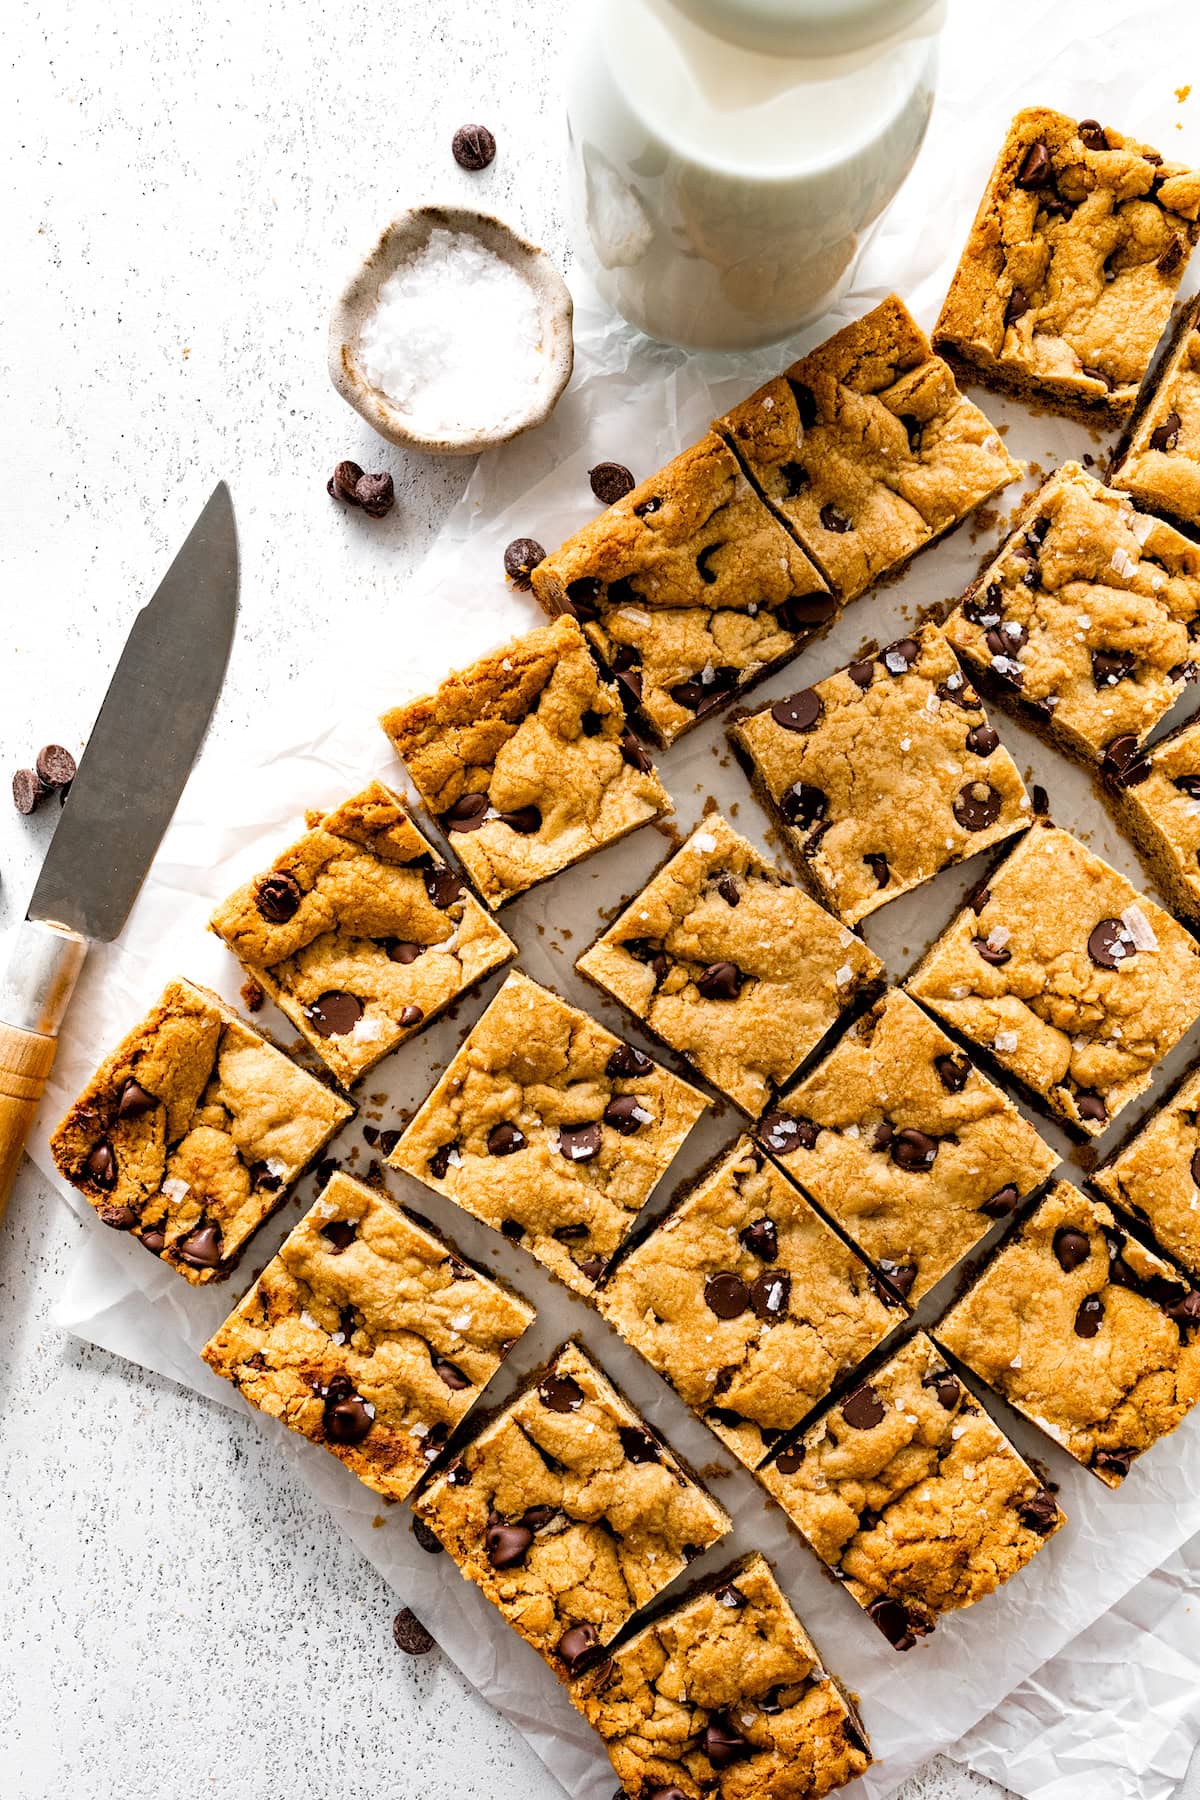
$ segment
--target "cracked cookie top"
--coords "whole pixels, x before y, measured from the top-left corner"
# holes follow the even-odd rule
[[[1142,408],[1133,421],[1128,442],[1120,448],[1108,474],[1111,486],[1128,490],[1141,505],[1167,514],[1190,525],[1200,525],[1200,295],[1188,305],[1180,319],[1172,347]]]
[[[866,945],[777,872],[716,813],[709,815],[576,965],[580,972],[616,998],[749,1115],[756,1117],[861,990],[879,980],[883,967]]]
[[[901,301],[894,295],[770,381],[716,423],[754,482],[847,602],[902,565],[1020,473],[991,422],[958,389],[949,366],[937,356]]]
[[[1135,510],[1129,498],[1103,486],[1070,461],[1045,482],[1002,549],[945,623],[946,636],[999,699],[1030,709],[1043,733],[1085,761],[1127,759],[1200,672],[1200,548],[1171,526]]]
[[[670,801],[642,745],[628,728],[617,688],[600,677],[577,622],[565,615],[448,676],[435,694],[388,711],[380,720],[430,811],[446,832],[480,893],[492,908],[670,809]]]
[[[569,1342],[522,1393],[485,1428],[414,1501],[414,1511],[431,1527],[461,1569],[562,1675],[581,1663],[593,1649],[608,1642],[637,1610],[654,1598],[691,1560],[730,1529],[731,1522],[576,1343]]]
[[[871,1762],[869,1747],[853,1705],[838,1682],[821,1665],[818,1652],[778,1586],[764,1557],[754,1552],[638,1632],[599,1667],[571,1684],[571,1698],[603,1740],[628,1800],[818,1800],[865,1771]]]
[[[840,1377],[872,1351],[903,1314],[863,1263],[751,1141],[744,1136],[704,1174],[645,1240],[623,1259],[595,1301],[610,1323],[649,1361],[748,1467],[757,1467],[779,1436],[797,1426]]]
[[[1096,1137],[1149,1082],[1153,1068],[1200,1015],[1200,949],[1187,931],[1075,838],[1048,820],[1037,820],[1012,853],[975,891],[905,983],[909,992],[985,1051],[1077,1132]]]
[[[530,574],[536,596],[550,613],[571,612],[617,681],[631,709],[635,709],[665,745],[795,651],[836,614],[837,604],[820,574],[756,494],[723,441],[711,432],[637,487],[543,561]]]
[[[1134,1459],[1177,1426],[1200,1397],[1200,1292],[1187,1286],[1175,1268],[1125,1234],[1106,1205],[1090,1200],[1068,1183],[1059,1181],[935,1330],[945,1347],[1110,1487],[1120,1486]]]
[[[376,1190],[336,1172],[248,1293],[204,1348],[203,1358],[217,1374],[232,1382],[252,1405],[337,1455],[368,1487],[394,1501],[407,1497],[535,1315],[532,1307],[458,1256],[450,1246]]]
[[[919,1333],[759,1472],[759,1479],[792,1519],[812,1548],[897,1650],[908,1650],[946,1614],[984,1598],[1022,1569],[1065,1520],[1053,1494],[1015,1450],[924,1334]]]
[[[49,1140],[59,1171],[82,1192],[107,1226],[130,1233],[194,1284],[228,1275],[247,1239],[278,1206],[290,1186],[355,1109],[261,1037],[210,991],[184,980],[171,982],[153,1010],[102,1063]]]
[[[852,1025],[828,1056],[759,1124],[758,1139],[854,1240],[898,1293],[917,1301],[1001,1219],[1009,1216],[1049,1175],[1059,1159],[1013,1105],[917,1004],[893,989]]]
[[[401,1137],[389,1160],[527,1249],[570,1286],[589,1295],[687,1134],[709,1103],[703,1095],[558,996],[516,971],[507,979]]]
[[[1197,235],[1200,175],[1096,120],[1077,121],[1049,109],[1032,107],[1015,115],[989,181],[933,336],[934,346],[987,383],[1031,395],[1072,416],[1127,417],[1170,314],[1173,298]]]
[[[1027,826],[1031,808],[1020,775],[941,632],[929,625],[815,684],[738,721],[728,732],[784,833],[796,864],[829,906],[850,925],[946,868]]]
[[[458,996],[515,954],[515,947],[413,824],[404,800],[377,781],[320,818],[308,832],[217,908],[210,925],[344,1084],[349,1085],[445,1009]]]

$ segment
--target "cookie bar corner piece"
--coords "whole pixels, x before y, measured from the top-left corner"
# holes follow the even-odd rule
[[[822,1665],[819,1654],[760,1553],[754,1552],[727,1568],[659,1616],[569,1686],[572,1700],[603,1741],[624,1793],[642,1800],[702,1800],[709,1795],[772,1795],[819,1800],[864,1773],[871,1763],[870,1745],[848,1691]]]
[[[266,868],[230,896],[214,913],[210,926],[344,1085],[349,1086],[447,1009],[457,998],[516,955],[516,947],[413,823],[406,800],[377,780],[321,817]]]
[[[102,1062],[49,1140],[56,1166],[110,1228],[128,1234],[195,1285],[228,1276],[248,1240],[356,1109],[256,1032],[213,992],[182,978],[171,981],[151,1011]]]
[[[954,375],[895,295],[833,336],[716,422],[757,487],[846,602],[898,571],[913,555],[949,531],[1021,472],[992,423],[957,388]]]
[[[1192,528],[1200,525],[1200,294],[1185,307],[1178,320],[1172,344],[1148,391],[1144,392],[1128,430],[1109,467],[1107,479],[1112,487],[1128,491],[1140,507],[1163,514]]]
[[[1154,1241],[1187,1270],[1194,1281],[1200,1281],[1200,1067],[1193,1066],[1184,1078],[1091,1174],[1088,1185],[1120,1213],[1140,1221],[1152,1233]]]
[[[1147,749],[1131,745],[1126,753],[1105,758],[1101,793],[1131,842],[1154,884],[1176,914],[1195,929],[1200,928],[1200,721],[1194,717]]]
[[[602,678],[576,619],[562,616],[449,675],[434,694],[387,711],[380,721],[430,813],[448,836],[478,892],[492,909],[669,811],[672,804],[642,744],[628,726],[617,686]]]
[[[530,1304],[459,1257],[448,1244],[372,1187],[337,1171],[253,1286],[201,1352],[214,1372],[234,1384],[250,1404],[336,1455],[367,1486],[390,1500],[404,1500],[415,1487],[535,1316]]]

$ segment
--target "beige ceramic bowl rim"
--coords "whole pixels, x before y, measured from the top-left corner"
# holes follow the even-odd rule
[[[565,282],[543,251],[495,215],[469,208],[428,204],[405,210],[388,224],[370,254],[365,258],[333,307],[330,322],[328,358],[330,376],[337,391],[377,432],[396,445],[436,454],[465,455],[503,444],[547,419],[573,373],[573,302]],[[438,228],[469,233],[519,271],[528,282],[538,304],[548,362],[525,417],[495,429],[482,424],[457,434],[432,435],[416,429],[410,417],[368,382],[357,361],[361,326],[376,304],[380,284]]]

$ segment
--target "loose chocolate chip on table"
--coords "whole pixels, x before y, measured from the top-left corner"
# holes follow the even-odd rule
[[[625,1456],[631,1462],[638,1465],[653,1464],[661,1462],[661,1454],[659,1445],[650,1432],[641,1427],[629,1426],[619,1426],[618,1433]]]
[[[557,1649],[559,1655],[572,1671],[575,1666],[598,1641],[598,1634],[595,1627],[589,1622],[569,1628],[559,1641]]]
[[[654,1066],[651,1059],[633,1047],[622,1043],[610,1056],[606,1065],[606,1073],[612,1078],[643,1078],[652,1073]]]
[[[106,1140],[101,1140],[91,1151],[85,1163],[85,1171],[88,1178],[97,1186],[103,1189],[110,1189],[115,1185],[117,1177],[117,1162],[111,1146]]]
[[[802,783],[797,783],[782,794],[779,804],[782,815],[788,823],[807,830],[825,816],[828,804],[826,794],[817,787]]]
[[[255,905],[261,916],[270,923],[283,923],[289,921],[299,908],[302,898],[302,890],[294,878],[287,873],[277,873],[262,878],[255,886]]]
[[[906,1651],[914,1647],[917,1640],[912,1621],[903,1605],[890,1597],[881,1597],[872,1602],[868,1608],[868,1615],[897,1651]]]
[[[77,769],[75,757],[63,746],[52,743],[39,750],[35,762],[35,771],[43,786],[52,790],[65,787],[74,779]]]
[[[380,518],[390,512],[395,502],[394,484],[392,475],[388,472],[364,473],[356,484],[355,494],[358,505],[369,517]]]
[[[1088,1294],[1079,1304],[1074,1323],[1075,1334],[1084,1339],[1093,1339],[1098,1335],[1105,1313],[1104,1303],[1098,1294]]]
[[[1147,779],[1151,772],[1150,761],[1140,749],[1137,738],[1132,734],[1121,734],[1108,743],[1101,760],[1101,772],[1119,787],[1126,788],[1136,785]]]
[[[756,1278],[749,1289],[751,1306],[757,1318],[767,1323],[777,1322],[786,1316],[791,1292],[791,1278],[790,1273],[782,1271],[765,1271]]]
[[[1164,453],[1174,450],[1177,444],[1181,427],[1181,418],[1177,411],[1172,410],[1150,435],[1150,449]]]
[[[1004,321],[1005,326],[1009,326],[1018,320],[1029,310],[1030,304],[1028,297],[1020,287],[1013,287],[1005,310]]]
[[[445,1385],[453,1391],[460,1391],[469,1388],[472,1384],[470,1378],[454,1363],[446,1359],[434,1359],[432,1364],[434,1371]]]
[[[751,1301],[750,1292],[746,1285],[736,1273],[725,1271],[709,1277],[704,1287],[704,1298],[709,1309],[717,1317],[724,1320],[730,1320],[738,1317],[749,1308]]]
[[[778,1242],[777,1229],[774,1221],[768,1216],[753,1222],[741,1231],[739,1239],[745,1249],[763,1261],[774,1262],[778,1255]],[[1199,1150],[1196,1157],[1200,1157]]]
[[[428,1525],[421,1518],[414,1518],[412,1526],[413,1535],[420,1548],[428,1554],[438,1555],[443,1553],[444,1547],[440,1540]]]
[[[441,817],[442,826],[450,833],[463,833],[479,829],[486,821],[486,816],[491,810],[489,798],[485,793],[471,792],[461,796]]]
[[[1056,1524],[1059,1516],[1057,1503],[1047,1488],[1039,1488],[1036,1492],[1020,1500],[1017,1504],[1018,1516],[1027,1527],[1041,1535],[1048,1535]]]
[[[440,910],[446,910],[462,896],[465,890],[462,880],[448,868],[443,865],[424,870],[424,883],[427,895],[431,903]]]
[[[787,1155],[800,1148],[812,1149],[816,1144],[820,1129],[814,1121],[804,1118],[797,1118],[779,1111],[766,1114],[759,1128],[759,1137],[768,1149],[778,1155]]]
[[[624,1136],[633,1136],[647,1120],[642,1116],[646,1111],[637,1095],[626,1094],[613,1097],[606,1106],[603,1116],[604,1122]]]
[[[1087,943],[1088,955],[1095,966],[1108,970],[1115,970],[1137,953],[1137,948],[1123,920],[1119,918],[1106,918],[1099,921],[1090,933]]]
[[[356,488],[357,482],[363,477],[363,471],[360,466],[350,460],[343,460],[337,464],[327,483],[327,491],[330,496],[351,505],[357,505]]]
[[[979,1212],[993,1219],[1000,1219],[1010,1217],[1016,1206],[1019,1198],[1018,1190],[1014,1184],[1005,1184],[979,1206]]]
[[[529,537],[523,537],[511,541],[504,551],[503,560],[505,574],[519,590],[526,590],[531,586],[530,578],[532,570],[545,559],[546,552],[541,544]]]
[[[1084,1232],[1072,1227],[1061,1227],[1055,1233],[1052,1246],[1055,1257],[1064,1271],[1069,1273],[1087,1261],[1091,1252],[1090,1240]]]
[[[604,461],[589,470],[589,481],[593,494],[604,506],[611,506],[631,491],[636,484],[629,469],[616,462]]]
[[[176,1245],[176,1253],[182,1261],[199,1270],[218,1268],[222,1258],[222,1240],[219,1228],[212,1224],[205,1224],[195,1229]]]
[[[852,528],[852,523],[850,519],[831,503],[827,503],[821,507],[819,515],[821,525],[828,532],[841,535],[849,532]]]
[[[410,1609],[406,1608],[397,1613],[393,1621],[393,1637],[398,1648],[406,1654],[416,1656],[426,1654],[435,1647],[435,1640]]]
[[[551,1374],[540,1383],[537,1391],[542,1404],[551,1411],[562,1414],[575,1412],[583,1405],[585,1398],[584,1390],[569,1376]]]
[[[501,1520],[494,1520],[485,1529],[485,1546],[489,1561],[494,1569],[501,1570],[521,1566],[534,1539],[534,1531],[522,1523],[506,1523]]]
[[[914,1127],[906,1127],[895,1133],[889,1144],[891,1157],[899,1167],[912,1172],[924,1171],[932,1167],[938,1152],[938,1140]]]
[[[1089,118],[1079,121],[1078,129],[1079,136],[1085,147],[1094,151],[1104,151],[1110,148],[1105,131],[1097,120]]]
[[[525,1136],[518,1127],[510,1122],[500,1122],[490,1128],[487,1139],[487,1150],[491,1156],[505,1156],[515,1153],[524,1147],[526,1143]]]
[[[946,1092],[957,1093],[963,1090],[971,1073],[972,1065],[970,1058],[964,1054],[945,1053],[934,1058],[934,1066]]]
[[[976,781],[966,785],[955,798],[952,809],[956,820],[964,830],[975,832],[987,829],[1000,817],[1004,798],[996,788],[982,781]]]
[[[574,1163],[589,1162],[598,1154],[602,1143],[602,1131],[599,1123],[591,1122],[573,1126],[561,1127],[559,1133],[559,1152],[567,1161]]]
[[[718,1712],[711,1715],[703,1734],[702,1748],[709,1761],[715,1769],[723,1769],[751,1754],[751,1744],[735,1726],[726,1712]]]
[[[876,881],[877,887],[881,889],[890,884],[890,869],[887,857],[881,852],[865,854],[863,859],[871,871]]]
[[[843,1402],[841,1412],[846,1423],[855,1429],[864,1430],[872,1429],[883,1421],[887,1411],[885,1404],[869,1384],[864,1383]]]
[[[335,990],[320,995],[317,1000],[305,1008],[305,1016],[321,1038],[339,1037],[351,1033],[363,1016],[364,1009],[363,1004],[356,996]]]
[[[137,1222],[137,1214],[128,1206],[104,1205],[98,1209],[98,1215],[102,1223],[112,1229],[122,1231],[132,1230]]]
[[[722,960],[706,966],[696,978],[696,987],[701,996],[707,1000],[720,1001],[736,999],[740,993],[744,978],[741,972],[733,962]]]
[[[1006,965],[1011,959],[1012,952],[1006,947],[993,947],[985,938],[976,936],[972,938],[972,944],[978,955],[986,962],[993,966],[1000,967]]]
[[[475,123],[460,126],[454,134],[452,142],[452,153],[457,165],[469,172],[479,172],[490,165],[496,155],[496,143],[493,133],[485,126]]]
[[[542,821],[540,810],[531,804],[497,814],[497,820],[519,835],[532,835],[540,829]]]
[[[159,1103],[156,1097],[143,1088],[135,1079],[130,1078],[125,1083],[121,1091],[117,1109],[117,1118],[139,1117],[156,1108]]]
[[[962,1392],[961,1385],[953,1374],[947,1369],[939,1369],[927,1373],[922,1379],[922,1387],[932,1388],[940,1405],[945,1410],[950,1411],[954,1409],[958,1402]]]
[[[19,813],[24,816],[32,814],[43,798],[46,792],[35,771],[30,769],[18,769],[12,777],[12,790],[14,805]]]

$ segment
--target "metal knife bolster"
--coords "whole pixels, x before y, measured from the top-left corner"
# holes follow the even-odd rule
[[[27,919],[20,926],[4,976],[0,980],[0,1022],[22,1031],[48,1037],[55,1037],[70,1000],[88,948],[88,940],[77,932],[51,922]]]

